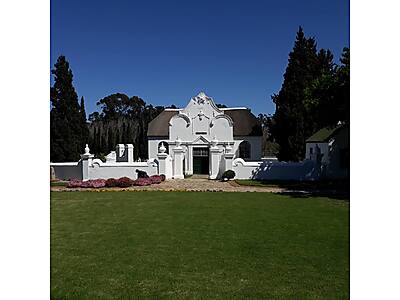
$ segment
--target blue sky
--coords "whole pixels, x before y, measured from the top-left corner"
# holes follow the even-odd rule
[[[321,0],[295,1],[145,1],[53,1],[51,3],[51,69],[59,55],[66,55],[74,75],[74,85],[79,96],[84,96],[87,114],[97,110],[96,101],[110,94],[120,92],[130,96],[137,95],[153,105],[170,105],[185,106],[190,98],[203,90],[217,102],[232,106],[245,106],[251,108],[253,113],[273,113],[275,108],[270,95],[279,92],[289,53],[292,49],[298,25],[302,26],[307,36],[315,36],[318,48],[330,49],[338,62],[342,48],[349,45],[349,2],[343,0],[325,1]]]

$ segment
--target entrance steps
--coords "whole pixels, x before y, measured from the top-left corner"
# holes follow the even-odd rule
[[[209,175],[205,174],[194,174],[189,178],[194,179],[208,179],[209,177]]]

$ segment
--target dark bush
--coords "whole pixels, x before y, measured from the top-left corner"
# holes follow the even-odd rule
[[[137,178],[149,178],[148,174],[144,171],[140,170],[137,169],[136,172],[137,174]]]
[[[122,177],[117,180],[118,182],[117,186],[120,187],[129,187],[133,185],[133,180],[127,177]]]
[[[161,177],[161,181],[165,181],[166,177],[164,174],[161,174],[160,177]]]
[[[117,187],[118,185],[118,180],[114,178],[110,178],[106,180],[106,187]]]
[[[235,173],[233,170],[229,170],[225,171],[222,175],[222,179],[227,179],[229,180],[234,178],[236,174]]]

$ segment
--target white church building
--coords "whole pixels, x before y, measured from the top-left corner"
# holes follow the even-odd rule
[[[182,178],[186,175],[199,174],[209,175],[210,179],[217,179],[225,170],[232,169],[232,161],[236,158],[241,158],[246,161],[255,161],[261,159],[262,132],[257,118],[246,107],[232,108],[218,108],[212,98],[201,92],[190,100],[186,107],[181,109],[166,109],[148,124],[148,157],[155,158],[160,153],[169,154],[172,165],[172,178]]]
[[[134,161],[133,150],[135,145],[129,144],[117,144],[116,150],[108,154],[105,162],[99,159],[95,159],[88,146],[78,162],[50,163],[51,169],[55,177],[62,180],[77,179],[83,180],[128,177],[136,179],[137,175],[136,170],[146,171],[148,175],[163,174],[169,179],[182,179],[193,174],[203,174],[210,179],[219,179],[225,170],[234,170],[236,179],[301,180],[312,179],[315,173],[315,162],[311,160],[295,163],[279,162],[275,160],[261,159],[262,148],[262,132],[261,127],[257,119],[248,108],[243,107],[233,108],[218,108],[212,98],[201,92],[190,100],[185,108],[177,109],[166,109],[150,122],[148,128],[148,161]]]

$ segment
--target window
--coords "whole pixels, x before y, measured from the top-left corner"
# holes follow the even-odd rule
[[[208,157],[209,155],[209,149],[207,148],[193,148],[193,156],[200,157]]]
[[[313,147],[310,147],[309,150],[310,155],[314,154],[313,153]]]
[[[243,159],[249,159],[251,155],[250,156],[251,150],[251,146],[249,142],[248,141],[244,141],[240,143],[239,148],[239,157]]]

